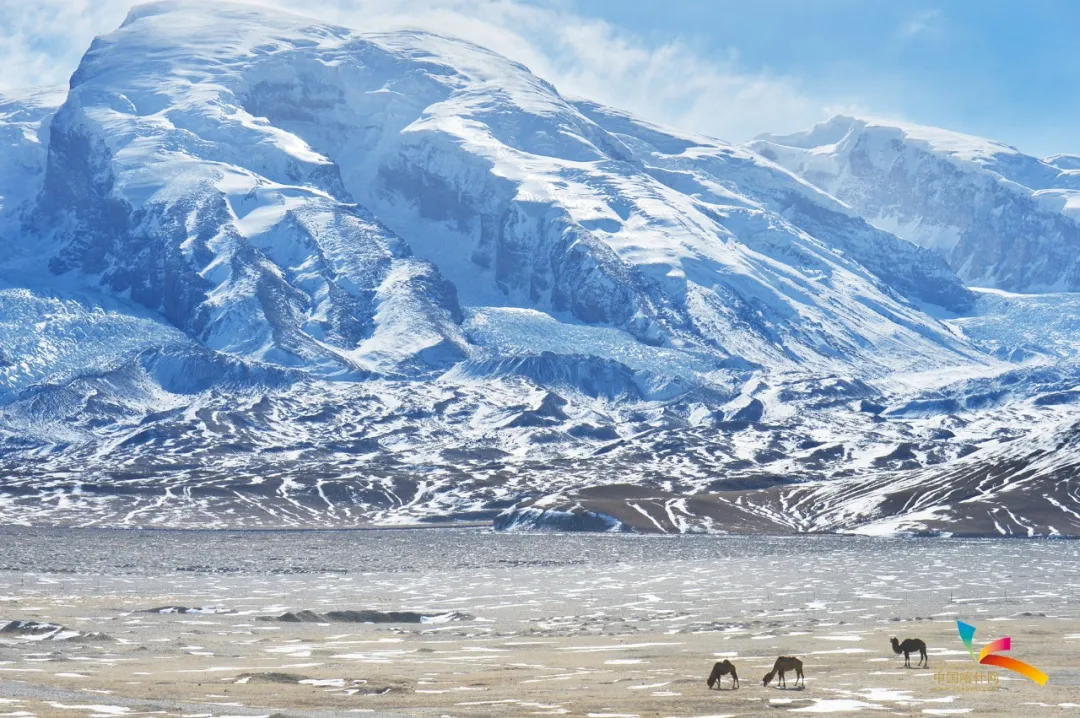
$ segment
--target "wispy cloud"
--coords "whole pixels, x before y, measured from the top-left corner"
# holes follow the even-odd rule
[[[741,67],[734,50],[718,58],[705,56],[683,42],[651,43],[621,27],[566,11],[564,3],[537,4],[514,0],[247,0],[254,4],[284,9],[365,31],[412,27],[469,39],[525,64],[567,94],[578,95],[632,111],[644,117],[681,128],[738,141],[765,131],[790,131],[823,119],[831,108],[844,104],[833,98],[818,98],[803,90],[798,79],[769,73],[766,69]],[[6,40],[0,47],[0,88],[65,83],[93,36],[110,32],[123,20],[131,0],[37,0],[0,13],[0,31]]]
[[[901,25],[898,31],[899,38],[910,40],[918,38],[927,38],[938,37],[943,34],[945,26],[945,17],[942,9],[930,9],[917,12]]]
[[[64,84],[93,37],[116,26],[123,18],[130,3],[113,0],[44,0],[40,2],[0,1],[0,37],[5,38],[0,44],[0,88]]]

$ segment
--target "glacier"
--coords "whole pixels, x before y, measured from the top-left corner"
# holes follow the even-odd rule
[[[1043,245],[1069,254],[1071,158],[1027,159],[1009,147],[939,131],[900,131],[845,117],[786,138],[769,137],[741,146],[668,128],[560,91],[525,67],[469,42],[422,32],[365,33],[241,4],[164,0],[134,7],[118,30],[94,40],[66,89],[41,89],[0,97],[0,308],[0,521],[27,524],[196,527],[351,526],[473,521],[515,530],[570,526],[659,531],[883,531],[1075,533],[1075,496],[1052,492],[1013,522],[949,513],[953,493],[972,489],[972,467],[1043,433],[1070,435],[1076,338],[1068,264],[1032,259]],[[944,212],[976,184],[988,203],[1011,201],[989,233],[976,217]],[[993,248],[1021,236],[1030,243],[999,262]],[[926,186],[956,176],[955,195],[930,196]],[[911,172],[880,170],[900,152]],[[1028,222],[1064,229],[1029,237]]]

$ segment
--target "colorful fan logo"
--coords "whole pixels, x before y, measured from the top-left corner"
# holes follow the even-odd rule
[[[972,657],[980,664],[998,666],[1018,673],[1043,686],[1047,682],[1048,676],[1038,669],[1028,664],[1010,657],[995,655],[1000,652],[1011,650],[1011,638],[1007,636],[992,642],[983,647],[976,657],[972,645],[976,627],[958,620],[958,630],[961,638]]]

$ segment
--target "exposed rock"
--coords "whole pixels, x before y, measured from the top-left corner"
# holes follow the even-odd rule
[[[303,610],[296,612],[288,612],[276,617],[259,617],[258,620],[294,623],[420,623],[471,620],[471,616],[460,612],[430,613],[423,613],[412,611],[343,610],[331,611],[322,614],[311,610]]]

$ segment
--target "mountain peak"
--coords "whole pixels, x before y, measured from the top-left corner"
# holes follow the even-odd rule
[[[785,135],[763,134],[756,136],[755,141],[805,149],[836,144],[851,132],[852,128],[858,125],[865,126],[866,121],[856,117],[838,114],[829,119],[815,124],[809,128]]]
[[[972,284],[1015,291],[1080,290],[1080,269],[1075,254],[1080,248],[1080,179],[1080,161],[1064,155],[1042,160],[1024,154],[1010,145],[958,132],[890,120],[840,117],[788,136],[764,136],[748,146],[850,205],[875,225],[925,247],[941,252],[963,279]]]
[[[923,143],[934,151],[947,154],[959,160],[992,162],[995,157],[1002,154],[1013,155],[1021,154],[1016,148],[1006,144],[974,135],[888,118],[877,117],[868,115],[852,116],[840,114],[804,130],[784,135],[762,134],[755,140],[802,149],[811,149],[835,145],[851,134],[870,132],[885,133],[902,141]]]

